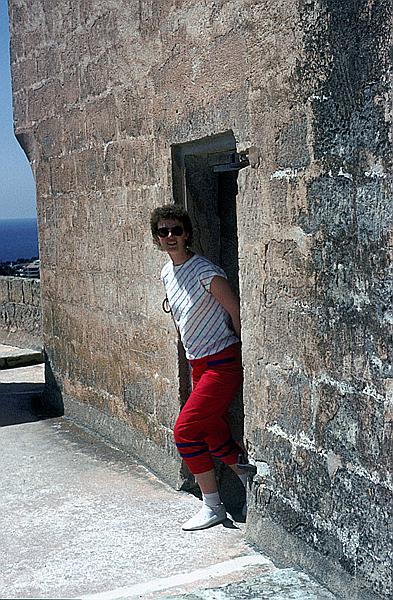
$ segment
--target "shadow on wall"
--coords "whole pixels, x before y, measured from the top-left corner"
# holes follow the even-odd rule
[[[45,375],[45,384],[42,401],[43,408],[51,417],[64,416],[64,406],[61,386],[59,384],[53,372],[49,357],[46,351],[44,349]]]

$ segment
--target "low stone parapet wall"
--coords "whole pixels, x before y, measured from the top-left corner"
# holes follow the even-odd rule
[[[42,349],[41,311],[40,292],[40,279],[0,276],[0,341],[1,343],[38,349]]]

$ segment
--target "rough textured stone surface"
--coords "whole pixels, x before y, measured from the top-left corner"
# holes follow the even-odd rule
[[[193,593],[181,595],[166,595],[161,597],[160,600],[335,600],[334,596],[311,580],[303,573],[298,573],[292,569],[283,569],[265,574],[240,582],[231,583],[224,586],[209,588],[211,589],[198,590]]]
[[[40,350],[43,344],[42,337],[40,296],[40,279],[23,278],[0,276],[0,343],[12,344],[20,346]]]
[[[388,252],[392,211],[389,133],[391,91],[388,74],[390,3],[385,0],[210,1],[199,3],[184,0],[109,2],[90,0],[55,5],[47,0],[10,0],[11,46],[16,134],[31,161],[37,180],[44,338],[49,376],[59,395],[95,413],[146,440],[143,460],[153,459],[155,469],[177,458],[171,435],[180,400],[176,342],[172,323],[161,311],[162,290],[158,275],[165,258],[153,251],[147,225],[150,209],[183,192],[170,148],[230,131],[239,152],[248,149],[250,166],[238,172],[236,201],[239,274],[243,334],[245,440],[258,471],[253,484],[253,509],[248,523],[249,537],[266,544],[260,524],[270,521],[271,531],[286,533],[300,563],[312,550],[335,566],[326,575],[333,589],[339,567],[377,593],[387,596],[392,592],[389,517],[392,495],[389,455],[391,451],[391,378],[388,338],[392,318],[389,297]],[[187,157],[187,166],[199,163]]]

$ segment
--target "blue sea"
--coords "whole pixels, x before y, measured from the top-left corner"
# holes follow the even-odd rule
[[[16,261],[19,258],[31,259],[33,256],[38,257],[38,241],[37,220],[31,219],[10,219],[4,220],[0,219],[0,262]]]

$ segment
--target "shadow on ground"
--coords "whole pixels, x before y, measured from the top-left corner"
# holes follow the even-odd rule
[[[40,383],[0,383],[0,427],[15,425],[25,423],[38,421],[59,416],[58,411],[48,410],[45,406],[43,400],[44,384]]]

